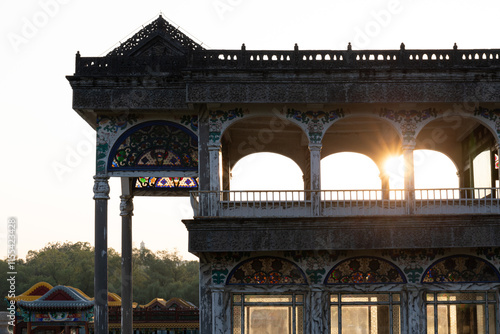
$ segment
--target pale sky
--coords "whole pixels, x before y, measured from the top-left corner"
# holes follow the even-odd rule
[[[93,130],[72,110],[72,90],[64,76],[74,73],[75,52],[79,51],[84,56],[99,56],[162,13],[165,17],[202,42],[206,48],[240,49],[242,42],[249,49],[292,49],[296,42],[301,49],[345,49],[349,40],[355,49],[398,49],[402,41],[408,49],[450,49],[456,41],[459,48],[500,48],[498,37],[499,0],[380,0],[310,0],[306,1],[248,0],[150,0],[141,2],[125,0],[23,0],[19,1],[1,1],[0,6],[1,55],[0,68],[0,108],[3,120],[0,124],[0,143],[4,153],[1,160],[0,217],[0,258],[6,257],[7,217],[16,217],[18,221],[18,255],[23,258],[30,249],[40,249],[49,242],[86,241],[93,243],[94,205],[92,188],[95,171],[95,142]],[[152,250],[177,249],[185,259],[195,259],[187,250],[187,232],[180,219],[193,217],[187,198],[139,198],[135,200],[133,237],[136,247],[142,241]],[[112,179],[109,206],[109,246],[120,251],[121,223],[119,212],[120,180]],[[63,173],[55,171],[55,166],[66,166]]]

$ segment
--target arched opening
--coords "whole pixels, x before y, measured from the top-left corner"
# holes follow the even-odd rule
[[[254,153],[241,158],[233,167],[231,173],[231,190],[239,190],[243,191],[250,190],[302,190],[304,186],[302,170],[293,160],[285,156],[275,153],[263,152],[261,153]]]
[[[321,160],[321,189],[326,190],[354,190],[377,189],[381,189],[380,171],[374,161],[364,154],[349,152],[343,152],[330,155]]]
[[[308,141],[302,129],[289,121],[276,117],[259,116],[244,118],[231,124],[223,133],[221,139],[221,178],[222,190],[271,190],[275,189],[278,183],[282,189],[304,189],[304,185],[308,185],[308,175],[302,176],[305,172],[309,163]],[[300,179],[300,185],[288,180],[283,175],[289,177],[293,180]],[[244,175],[248,182],[243,182],[239,175]],[[280,157],[285,160],[275,160]],[[294,177],[292,171],[297,172]]]
[[[456,169],[449,172],[454,174],[458,173],[458,187],[463,188],[483,188],[480,190],[469,191],[471,197],[478,198],[488,197],[495,193],[490,190],[498,184],[498,171],[495,166],[496,154],[496,145],[497,141],[496,136],[492,129],[478,119],[461,115],[456,115],[452,116],[448,115],[433,121],[428,124],[419,132],[416,142],[416,149],[429,150],[435,150],[443,153],[455,163]]]
[[[455,188],[459,188],[459,181],[457,173],[457,169],[453,161],[443,153],[431,150],[414,150],[414,165],[415,189],[432,189]],[[389,158],[384,165],[384,171],[389,177],[389,181],[390,189],[402,189],[404,186],[404,165],[403,156]]]

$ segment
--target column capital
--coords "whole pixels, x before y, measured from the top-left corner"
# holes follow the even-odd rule
[[[121,195],[120,198],[121,198],[120,209],[120,216],[133,216],[133,212],[134,208],[133,203],[133,196],[131,195]]]
[[[402,148],[403,151],[408,150],[414,150],[416,145],[413,143],[403,143]]]
[[[498,142],[495,143],[495,148],[498,150],[500,150],[500,143]]]
[[[221,144],[219,143],[209,143],[208,146],[208,150],[211,151],[216,151],[221,149]]]
[[[322,147],[322,144],[320,143],[310,143],[309,145],[309,149],[311,152],[314,151],[321,151]]]
[[[94,178],[94,186],[93,190],[94,194],[93,200],[101,199],[105,199],[107,200],[111,197],[109,197],[110,189],[108,179],[109,181],[109,176],[105,175],[95,175]]]

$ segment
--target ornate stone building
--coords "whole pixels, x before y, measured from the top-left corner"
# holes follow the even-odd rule
[[[189,250],[200,258],[200,331],[204,333],[499,333],[500,212],[497,158],[500,140],[500,50],[406,50],[403,43],[398,50],[310,50],[271,51],[228,50],[207,50],[160,17],[104,57],[76,57],[76,72],[68,78],[73,90],[73,108],[97,131],[96,186],[96,296],[107,289],[106,266],[108,177],[122,178],[122,197],[124,277],[130,274],[132,196],[191,196],[194,218],[184,222],[189,232]],[[360,152],[372,159],[381,171],[388,155],[404,155],[404,189],[393,189],[383,172],[379,189],[355,190],[321,189],[321,176],[330,172],[319,167],[322,158],[338,152]],[[274,152],[292,159],[303,173],[304,188],[293,191],[236,191],[231,189],[231,170],[240,159],[257,152]],[[456,166],[460,182],[455,189],[416,189],[414,181],[414,150],[431,149],[445,154]],[[96,333],[107,333],[106,300],[96,299]],[[131,321],[127,314],[131,284],[122,289],[123,333],[130,333]],[[480,155],[485,159],[480,174],[476,162]]]

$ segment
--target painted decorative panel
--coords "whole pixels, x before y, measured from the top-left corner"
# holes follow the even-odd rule
[[[395,265],[388,261],[383,259],[372,257],[355,257],[343,261],[336,265],[328,274],[326,284],[350,284],[373,283],[406,283],[406,279],[400,270]]]
[[[460,282],[460,283],[469,282],[500,282],[500,276],[498,272],[491,264],[480,258],[466,255],[458,255],[442,259],[434,263],[431,267],[426,270],[422,280],[423,283]]]
[[[277,284],[307,284],[305,276],[301,269],[296,265],[290,261],[284,259],[273,257],[257,257],[245,261],[235,268],[229,276],[227,284],[270,285]]]
[[[193,189],[198,189],[198,178],[182,177],[140,177],[135,180],[134,187],[137,189]]]
[[[112,171],[129,170],[180,170],[185,171],[189,170],[193,171],[198,169],[198,143],[197,136],[189,130],[177,124],[164,121],[159,122],[149,122],[133,127],[122,135],[112,149],[109,160],[108,170]]]

